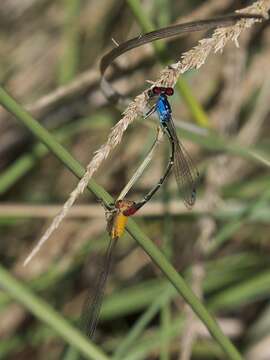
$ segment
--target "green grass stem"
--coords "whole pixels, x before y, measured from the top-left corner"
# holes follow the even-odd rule
[[[9,273],[5,268],[0,265],[0,285],[7,293],[24,306],[39,319],[49,326],[71,345],[73,346],[89,359],[96,360],[108,360],[109,358],[104,354],[83,335],[66,321],[63,317],[43,300],[32,293],[27,287],[27,286],[20,282],[12,276]]]

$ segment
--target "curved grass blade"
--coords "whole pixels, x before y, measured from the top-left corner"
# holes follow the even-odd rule
[[[126,52],[148,43],[161,39],[165,39],[165,38],[181,36],[187,33],[214,29],[220,27],[224,27],[234,25],[235,23],[243,18],[253,18],[262,19],[262,15],[238,13],[240,14],[229,14],[227,15],[209,19],[196,21],[173,25],[146,33],[138,36],[120,44],[111,50],[103,56],[100,62],[101,82],[101,87],[104,93],[109,100],[117,102],[122,96],[114,89],[104,76],[106,70],[113,62],[117,58]]]

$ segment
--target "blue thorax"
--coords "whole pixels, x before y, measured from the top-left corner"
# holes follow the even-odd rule
[[[158,99],[156,105],[156,110],[157,112],[161,123],[170,121],[171,117],[171,113],[172,111],[168,100],[166,95],[165,94],[161,94]]]

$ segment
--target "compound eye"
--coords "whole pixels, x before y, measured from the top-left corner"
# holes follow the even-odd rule
[[[153,94],[158,95],[161,93],[161,88],[156,86],[155,85],[152,89]]]
[[[174,93],[174,89],[170,87],[166,88],[165,92],[167,96],[172,96]]]

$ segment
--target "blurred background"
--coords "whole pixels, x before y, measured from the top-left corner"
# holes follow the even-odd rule
[[[241,35],[239,49],[230,43],[222,54],[212,55],[200,70],[187,72],[183,78],[193,100],[202,111],[202,117],[194,116],[194,110],[177,91],[171,102],[179,134],[201,174],[196,205],[192,211],[186,210],[177,191],[173,176],[138,216],[136,220],[143,230],[163,251],[218,320],[225,334],[233,340],[246,359],[270,359],[270,237],[269,116],[270,90],[270,33],[267,22],[255,26]],[[154,0],[134,1],[112,0],[2,0],[0,11],[0,83],[41,122],[82,164],[87,165],[94,153],[106,140],[111,128],[121,117],[121,112],[106,101],[99,88],[99,59],[114,46],[111,38],[120,43],[145,31],[145,26],[161,27],[177,22],[195,20],[228,13],[252,3],[248,1],[216,0]],[[30,288],[67,318],[76,323],[88,288],[92,285],[108,241],[104,210],[87,190],[79,199],[66,220],[27,267],[22,266],[23,261],[77,183],[77,179],[52,155],[31,136],[32,135],[0,106],[0,250],[1,262],[15,275],[26,282]],[[225,359],[224,354],[172,289],[170,285],[127,233],[118,244],[113,269],[106,288],[106,296],[95,341],[108,353],[126,359]],[[4,293],[0,291],[0,359],[77,359],[79,354],[72,353],[64,341]],[[156,123],[139,119],[125,133],[123,140],[95,175],[95,180],[113,196],[117,196],[144,157],[155,138]],[[109,72],[115,87],[125,95],[133,97],[147,87],[146,80],[155,80],[163,67],[154,48],[149,44],[123,56]],[[157,182],[168,160],[168,150],[165,140],[156,153],[150,167],[129,194],[128,199],[138,200]],[[199,33],[168,41],[164,49],[168,64],[175,62],[205,34]],[[133,328],[138,329],[138,335],[128,342],[127,338]],[[143,318],[143,326],[137,327]]]

